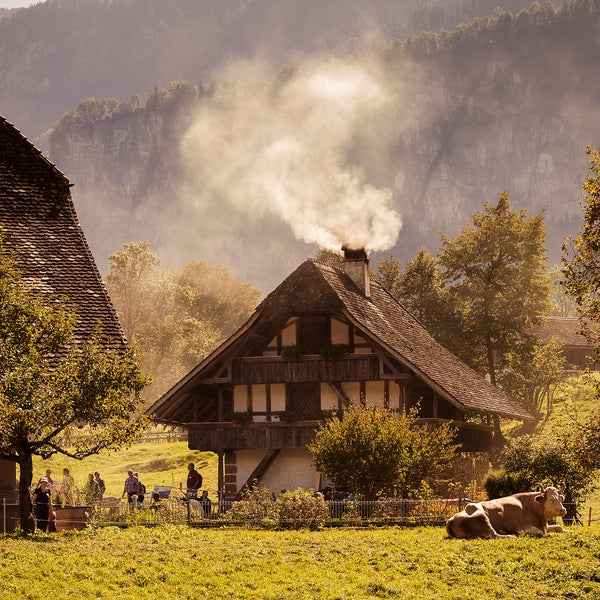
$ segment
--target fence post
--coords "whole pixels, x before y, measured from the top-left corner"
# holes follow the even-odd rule
[[[588,515],[588,527],[590,527],[592,522],[592,508],[590,505]]]
[[[7,518],[6,513],[6,497],[3,497],[3,534],[6,534],[6,522]]]

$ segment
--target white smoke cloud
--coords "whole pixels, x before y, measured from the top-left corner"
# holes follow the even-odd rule
[[[354,138],[364,134],[384,115],[392,99],[376,66],[331,59],[326,62],[307,64],[298,69],[283,83],[248,85],[243,89],[227,90],[206,101],[182,141],[182,153],[188,179],[187,187],[198,214],[223,220],[223,212],[242,213],[251,224],[263,219],[272,223],[273,217],[288,225],[297,240],[338,251],[343,244],[375,251],[388,249],[396,243],[402,224],[401,216],[393,207],[391,189],[369,183],[364,169],[350,161]]]

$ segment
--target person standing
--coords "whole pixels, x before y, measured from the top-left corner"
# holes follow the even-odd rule
[[[127,471],[127,477],[125,481],[122,496],[123,498],[127,494],[128,499],[128,503],[132,504],[132,498],[135,494],[137,502],[137,497],[139,486],[139,481],[137,477],[135,477],[133,472],[131,469]]]
[[[194,463],[188,463],[188,473],[186,486],[187,490],[187,495],[188,499],[196,499],[198,491],[202,485],[203,478],[201,474],[196,471]]]
[[[96,471],[94,475],[98,490],[98,501],[102,501],[106,488],[104,480],[101,478],[100,473]]]
[[[48,468],[47,470],[46,468],[45,476],[49,486],[51,490],[54,483],[53,477],[52,479],[51,475],[51,471],[52,472],[50,468]],[[40,480],[38,482],[38,487],[41,480],[43,478],[40,478]]]
[[[51,501],[51,493],[48,481],[46,477],[42,477],[40,480],[39,485],[34,491],[31,497],[36,524],[37,529],[46,532],[48,528],[49,517],[51,512],[53,509]]]
[[[75,481],[68,468],[63,468],[63,479],[61,488],[61,492],[63,496],[65,505],[73,505],[73,493],[75,485]]]

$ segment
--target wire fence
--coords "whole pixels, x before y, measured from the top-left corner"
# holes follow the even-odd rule
[[[106,502],[89,505],[57,508],[56,531],[108,526],[156,526],[162,524],[175,524],[202,527],[242,526],[275,528],[306,527],[317,526],[321,527],[409,526],[427,525],[442,526],[450,516],[463,509],[469,500],[460,498],[415,500],[394,498],[375,501],[336,500],[324,501],[325,508],[316,513],[305,510],[300,514],[277,516],[275,500],[272,506],[256,506],[249,510],[239,511],[240,503],[235,501],[222,501],[218,502],[194,500],[189,501],[178,498],[165,498],[154,504],[133,505],[124,500],[112,499]],[[15,531],[19,517],[19,504],[4,502],[2,506],[2,533]],[[579,525],[589,526],[599,522],[590,507],[583,519],[579,519]]]

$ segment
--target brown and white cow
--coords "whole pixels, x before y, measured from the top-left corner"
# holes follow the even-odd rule
[[[554,487],[543,487],[538,484],[538,490],[534,492],[525,492],[502,498],[468,504],[465,509],[449,518],[446,525],[449,537],[464,538],[494,538],[511,537],[521,532],[537,535],[543,535],[549,531],[560,532],[568,531],[557,525],[548,525],[547,521],[552,518],[566,515],[566,510],[561,502],[565,500],[562,491]]]

